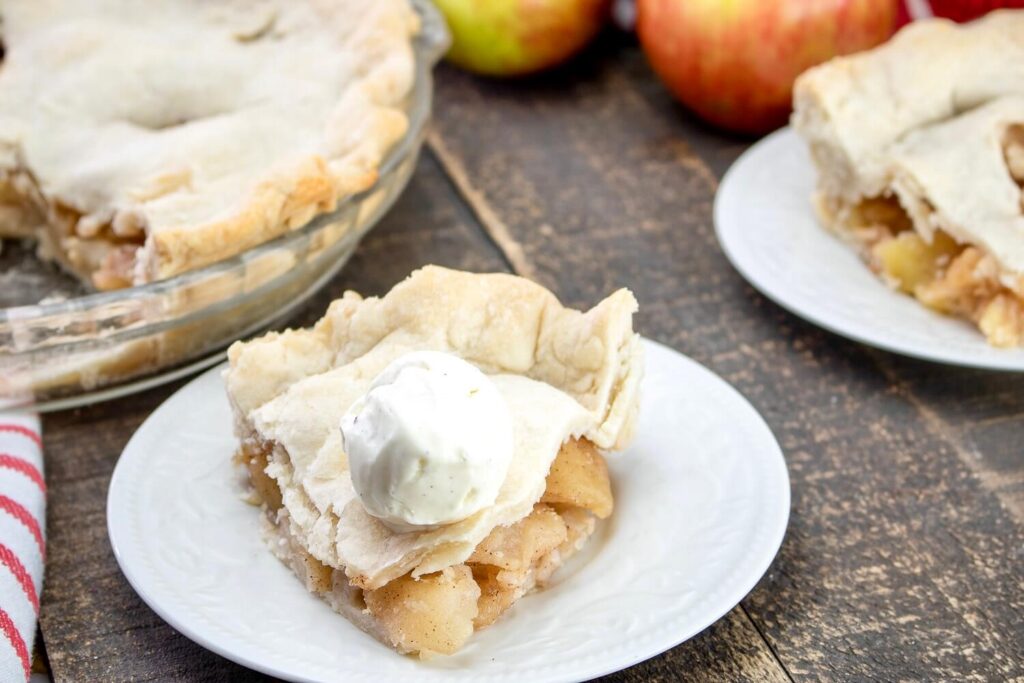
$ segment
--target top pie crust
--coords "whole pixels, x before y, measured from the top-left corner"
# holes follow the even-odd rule
[[[890,156],[890,190],[898,199],[919,231],[930,241],[936,230],[943,230],[961,243],[974,244],[992,256],[1008,272],[1024,278],[1024,200],[1019,182],[1010,171],[1006,157],[1011,126],[1024,126],[1024,96],[1007,96],[944,122],[912,131],[893,147]],[[1009,283],[1012,288],[1024,293],[1024,285]]]
[[[1024,11],[999,11],[962,27],[944,20],[921,21],[904,28],[892,41],[871,51],[832,60],[803,74],[795,84],[793,125],[808,141],[818,171],[818,198],[827,221],[839,230],[856,228],[858,204],[867,199],[895,199],[915,230],[929,244],[940,229],[961,244],[979,247],[999,269],[998,279],[1005,287],[1024,296],[1024,137],[1013,131],[1024,130]]]
[[[165,278],[230,256],[308,222],[315,215],[332,209],[339,198],[372,185],[383,154],[408,128],[401,104],[411,87],[414,71],[411,38],[419,23],[407,0],[149,0],[143,3],[127,0],[4,0],[0,14],[5,55],[0,72],[0,235],[40,234],[50,253],[87,279],[117,246],[142,244],[128,253],[132,285]]]
[[[527,280],[504,274],[476,275],[427,266],[393,289],[386,297],[364,299],[351,291],[332,304],[325,317],[312,329],[288,331],[230,347],[226,381],[241,437],[286,450],[289,464],[273,463],[266,469],[282,489],[290,536],[299,540],[308,552],[325,565],[344,568],[353,585],[373,590],[410,571],[414,577],[464,562],[495,527],[512,524],[527,516],[541,496],[552,460],[565,440],[582,436],[603,449],[621,448],[630,436],[636,415],[642,366],[639,339],[630,326],[637,302],[627,290],[619,290],[586,313],[562,307],[550,292]],[[366,513],[353,491],[337,428],[341,416],[383,367],[407,351],[426,349],[454,353],[488,373],[508,402],[514,419],[515,443],[513,461],[496,503],[466,520],[431,531],[397,534]]]
[[[804,73],[795,83],[793,126],[811,142],[811,150],[819,166],[822,191],[848,201],[881,194],[889,183],[889,152],[891,145],[913,130],[942,121],[990,101],[1008,95],[1024,95],[1024,11],[1001,10],[964,26],[938,19],[914,22],[900,31],[891,41],[869,51],[831,60]]]

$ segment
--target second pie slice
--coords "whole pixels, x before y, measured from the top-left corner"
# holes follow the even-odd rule
[[[226,380],[241,443],[238,458],[264,511],[264,530],[271,549],[312,591],[367,632],[399,651],[425,657],[456,652],[476,630],[488,626],[526,593],[543,586],[557,568],[586,542],[599,520],[612,514],[614,503],[605,454],[626,446],[637,414],[642,362],[639,338],[631,328],[637,301],[621,289],[585,313],[563,307],[550,292],[525,279],[503,274],[480,275],[427,266],[382,297],[365,299],[349,291],[312,329],[282,332],[231,347]]]
[[[935,310],[973,321],[993,346],[1008,347],[1024,345],[1024,67],[1024,12],[1002,11],[963,27],[936,20],[911,25],[886,45],[858,55],[836,59],[807,72],[796,82],[793,125],[806,139],[819,172],[816,204],[823,223],[858,249],[864,258],[889,284]]]

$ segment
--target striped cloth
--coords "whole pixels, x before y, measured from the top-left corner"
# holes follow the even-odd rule
[[[0,413],[0,682],[28,680],[30,674],[33,648],[41,594],[45,553],[45,491],[39,419],[33,415]]]

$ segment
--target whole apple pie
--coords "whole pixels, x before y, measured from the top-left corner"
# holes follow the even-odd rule
[[[1003,10],[963,27],[943,20],[919,21],[902,30],[890,43],[862,54],[836,59],[803,74],[795,85],[793,125],[806,139],[819,172],[816,205],[823,223],[857,247],[871,267],[895,288],[912,295],[927,307],[973,321],[994,346],[1010,347],[1024,344],[1024,31],[1024,11]]]
[[[339,199],[373,184],[383,155],[408,127],[401,103],[410,89],[414,73],[411,40],[419,22],[406,0],[5,0],[0,7],[0,236],[37,238],[40,252],[100,290],[114,289],[162,279],[229,257],[307,223],[313,216],[332,210]]]
[[[474,274],[426,266],[379,299],[346,293],[313,328],[276,333],[231,347],[225,377],[240,445],[236,458],[250,481],[253,499],[263,507],[264,530],[270,549],[315,593],[359,627],[400,652],[426,657],[456,652],[476,630],[488,626],[526,593],[543,586],[562,563],[584,545],[598,521],[613,513],[613,495],[604,453],[625,447],[636,419],[642,364],[639,338],[630,323],[638,304],[628,290],[619,290],[585,313],[563,307],[549,291],[522,278],[503,274]]]

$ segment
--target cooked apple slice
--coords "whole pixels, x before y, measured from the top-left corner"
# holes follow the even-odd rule
[[[465,565],[458,565],[415,579],[408,575],[395,579],[379,589],[364,592],[364,596],[367,608],[381,626],[393,646],[403,652],[418,652],[422,658],[437,654],[453,654],[472,635],[480,591],[470,569]]]
[[[518,522],[509,526],[495,528],[476,548],[468,560],[469,564],[481,564],[494,566],[514,573],[523,572],[530,568],[538,558],[557,547],[568,538],[565,524],[556,512],[546,505],[536,505],[532,513]]]
[[[592,442],[585,439],[567,441],[562,447],[552,465],[546,481],[546,491],[541,499],[543,503],[570,505],[586,508],[602,519],[607,518],[611,513],[614,505],[608,471],[606,462]]]
[[[895,281],[900,290],[912,294],[920,287],[927,285],[936,279],[940,272],[961,249],[952,238],[942,231],[936,231],[930,244],[915,232],[906,231],[889,240],[880,243],[872,250],[884,273]]]

